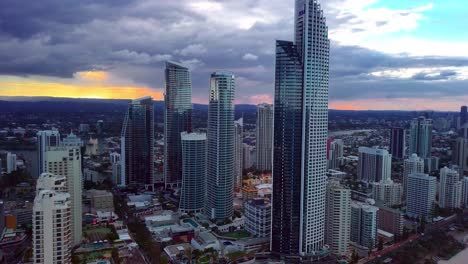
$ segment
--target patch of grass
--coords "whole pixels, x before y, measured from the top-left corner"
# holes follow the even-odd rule
[[[234,232],[223,234],[224,236],[229,237],[236,239],[239,239],[246,238],[250,237],[250,233],[244,230],[239,230]]]

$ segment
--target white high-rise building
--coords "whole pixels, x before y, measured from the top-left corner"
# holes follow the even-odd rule
[[[243,169],[250,169],[254,164],[255,157],[254,155],[255,151],[255,147],[247,144],[245,143],[243,143],[243,159],[242,166],[243,164]]]
[[[255,237],[270,237],[271,231],[271,202],[262,198],[256,198],[249,200],[244,204],[245,210],[245,229]]]
[[[71,134],[69,134],[62,140],[62,144],[60,144],[64,146],[77,147],[82,147],[84,144],[81,138],[77,136],[72,132],[69,133]]]
[[[50,190],[58,192],[67,192],[67,181],[65,176],[56,175],[51,173],[42,173],[37,180],[36,187],[36,195],[38,195],[40,191],[46,190]]]
[[[331,169],[339,169],[343,161],[343,153],[344,145],[343,140],[339,139],[335,139],[330,143],[330,147],[328,151],[328,168]]]
[[[437,182],[437,178],[421,173],[413,173],[408,176],[407,183],[407,214],[408,216],[417,218],[422,217],[429,219],[432,217],[433,210],[435,203],[436,198]]]
[[[56,147],[61,145],[61,141],[60,134],[58,130],[46,130],[44,131],[40,131],[37,133],[38,155],[38,171],[36,177],[37,179],[41,173],[46,172],[46,168],[44,168],[48,165],[45,163],[43,153],[45,153],[48,148],[51,147]]]
[[[272,171],[273,144],[273,104],[258,104],[257,107],[256,136],[256,166],[258,170],[265,170]]]
[[[67,193],[62,193],[51,190],[40,190],[36,196],[33,208],[33,226],[32,230],[33,236],[33,255],[34,263],[64,264],[71,263],[71,254],[72,242],[70,238],[71,232],[71,206],[70,195]]]
[[[399,205],[402,203],[402,199],[403,189],[402,184],[393,182],[392,180],[388,180],[372,184],[373,188],[373,196],[375,200],[382,202],[386,205],[391,207],[392,206]]]
[[[351,220],[351,189],[346,188],[337,181],[330,180],[327,186],[326,211],[325,238],[326,245],[329,245],[332,253],[341,256],[346,254],[349,248]]]
[[[330,43],[328,36],[328,29],[322,8],[317,0],[295,0],[295,41],[276,41],[276,48],[274,117],[273,192],[272,232],[271,249],[273,255],[286,259],[302,259],[319,258],[319,252],[323,249],[325,237],[325,210],[326,188],[328,120],[329,57]]]
[[[406,196],[407,188],[407,179],[410,174],[417,173],[423,173],[424,171],[424,160],[421,158],[416,154],[411,154],[409,158],[404,160],[403,175],[402,174],[403,184],[403,192],[404,196]]]
[[[371,250],[374,249],[377,243],[377,228],[378,224],[377,220],[378,212],[379,208],[367,203],[353,201],[351,204],[351,225],[350,240],[355,243],[362,246],[366,247]]]
[[[440,170],[440,175],[439,198],[439,206],[442,208],[448,208],[452,209],[461,207],[462,191],[462,182],[460,181],[460,177],[458,171],[454,170],[445,167]]]
[[[244,149],[243,144],[243,118],[240,118],[234,122],[234,153],[235,157],[234,158],[234,188],[236,192],[239,192],[242,187],[243,171],[244,168],[243,163],[244,159],[243,158]]]
[[[432,119],[427,119],[423,117],[419,117],[412,120],[410,130],[410,137],[409,156],[415,153],[419,156],[423,158],[427,158],[431,157],[432,145],[432,129],[433,123]]]
[[[369,183],[391,180],[391,171],[392,157],[387,150],[370,148],[366,147],[360,147],[359,150],[358,173],[358,180]]]
[[[468,172],[468,139],[460,137],[461,138],[457,138],[453,148],[452,159],[453,163],[455,164],[459,167],[460,173]]]
[[[81,243],[82,229],[82,186],[83,182],[82,178],[81,157],[80,148],[75,147],[58,146],[60,147],[48,147],[42,155],[44,164],[44,172],[50,173],[63,176],[66,178],[67,186],[67,191],[70,195],[71,217],[73,245],[77,245]]]

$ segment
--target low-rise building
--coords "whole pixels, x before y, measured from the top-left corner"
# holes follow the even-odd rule
[[[270,237],[271,227],[271,202],[262,198],[258,198],[247,201],[244,205],[245,209],[245,230],[251,234],[256,237]]]

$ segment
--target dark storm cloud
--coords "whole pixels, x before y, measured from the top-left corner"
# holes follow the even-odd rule
[[[233,72],[237,77],[237,94],[239,99],[247,101],[252,94],[272,94],[274,78],[274,49],[275,39],[292,40],[293,33],[292,14],[292,1],[275,0],[266,2],[274,9],[282,10],[277,17],[266,22],[256,22],[249,28],[240,28],[227,18],[223,22],[221,13],[211,18],[189,6],[195,1],[91,0],[47,0],[37,1],[15,0],[1,0],[0,5],[0,74],[25,76],[38,75],[70,78],[76,71],[97,70],[107,70],[119,76],[151,87],[160,88],[163,84],[163,62],[168,59],[184,62],[193,68],[194,98],[207,98],[208,79],[211,72],[222,70]],[[453,71],[441,70],[440,74],[417,74],[406,80],[374,77],[371,72],[409,67],[457,67],[468,66],[468,58],[412,57],[404,55],[391,55],[355,46],[340,46],[332,41],[330,66],[331,71],[330,90],[331,99],[387,97],[412,97],[431,96],[435,93],[444,94],[468,94],[468,89],[461,89],[467,82],[453,80],[459,73]],[[214,2],[222,5],[228,3],[233,10],[254,10],[259,2],[246,0]],[[330,29],[357,18],[350,13],[339,16],[332,14],[327,19]],[[385,20],[378,23],[384,27]],[[234,18],[244,13],[233,14]],[[355,31],[363,30],[356,26]]]

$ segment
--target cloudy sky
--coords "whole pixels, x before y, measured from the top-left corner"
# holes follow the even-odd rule
[[[164,61],[169,59],[184,63],[192,69],[193,87],[193,102],[206,103],[208,96],[208,80],[211,72],[220,70],[233,72],[236,76],[237,103],[272,102],[274,77],[274,45],[276,39],[293,40],[293,0],[81,0],[0,0],[0,96],[43,96],[109,98],[133,98],[144,95],[152,95],[157,99],[162,99]],[[322,0],[322,5],[327,17],[331,41],[330,108],[341,109],[457,110],[463,104],[468,104],[468,7],[465,0]]]

